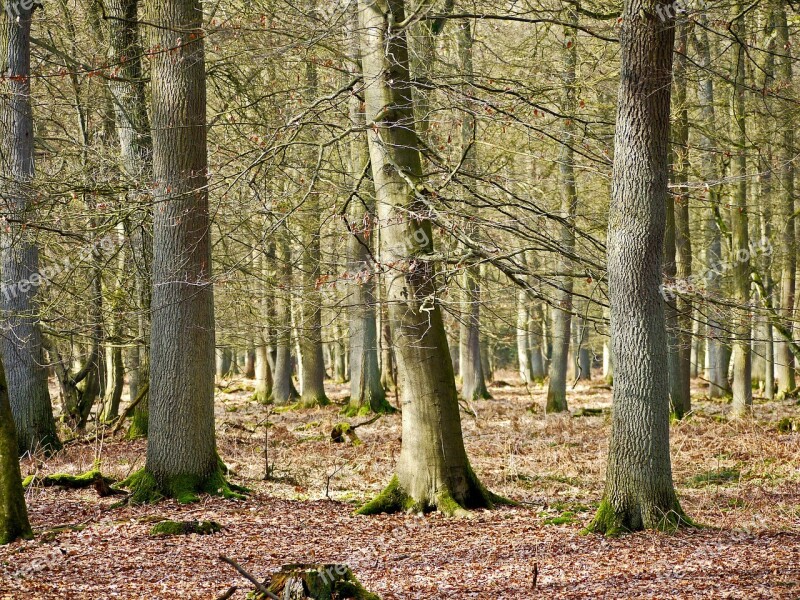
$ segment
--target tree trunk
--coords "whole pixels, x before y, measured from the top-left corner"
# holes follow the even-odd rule
[[[29,539],[33,537],[28,518],[18,458],[18,443],[16,437],[16,431],[9,401],[8,392],[3,365],[0,361],[0,545],[7,544],[19,538]]]
[[[537,302],[530,306],[529,333],[529,344],[530,354],[531,374],[533,381],[540,383],[543,382],[547,371],[543,355],[543,349],[544,337],[543,333],[544,325],[544,316],[541,302]]]
[[[150,45],[165,50],[152,56],[152,96],[154,196],[154,236],[149,434],[145,470],[132,479],[133,501],[153,501],[158,494],[177,498],[180,502],[194,501],[198,492],[221,493],[225,486],[215,444],[214,409],[214,371],[215,329],[208,196],[205,63],[204,59],[203,10],[198,0],[155,0],[148,3],[148,21],[152,23]]]
[[[746,54],[745,50],[746,28],[743,2],[739,1],[734,4],[734,14],[740,15],[731,26],[738,40],[733,49],[734,90],[732,97],[732,112],[735,128],[734,135],[736,148],[732,163],[732,175],[737,184],[731,204],[732,256],[734,297],[738,305],[733,317],[734,349],[733,398],[732,411],[735,416],[744,416],[752,411],[752,367],[750,295],[750,263],[749,254],[747,174],[747,144],[745,90],[745,68]]]
[[[428,192],[424,185],[415,129],[405,30],[390,29],[393,22],[402,22],[405,18],[403,0],[388,0],[388,12],[383,9],[384,3],[373,0],[359,0],[359,11],[370,156],[381,226],[381,262],[384,267],[387,302],[394,337],[402,397],[402,444],[395,477],[383,493],[359,510],[364,514],[402,510],[437,509],[449,515],[473,507],[491,506],[492,498],[480,484],[470,466],[463,443],[457,391],[437,294],[434,265],[425,258],[433,252],[432,223],[425,217]]]
[[[276,348],[275,368],[273,380],[272,398],[275,404],[285,405],[293,402],[300,396],[291,377],[293,373],[291,327],[292,315],[292,280],[293,276],[292,259],[288,236],[288,230],[285,221],[278,225],[276,233],[276,266],[278,286],[274,297]],[[285,215],[275,215],[280,219],[285,219]]]
[[[573,252],[575,241],[574,229],[577,206],[577,191],[575,178],[574,149],[576,142],[576,124],[571,118],[565,118],[563,126],[559,160],[561,204],[559,215],[561,219],[558,230],[560,252],[556,262],[556,270],[561,276],[557,277],[556,302],[553,308],[552,328],[553,351],[550,365],[546,409],[547,413],[568,411],[566,387],[571,332],[573,279],[568,272],[574,267],[569,257]],[[568,116],[574,114],[577,105],[576,88],[577,53],[577,35],[578,14],[571,8],[566,8],[570,25],[564,28],[564,58],[562,112]]]
[[[31,10],[20,3],[17,17],[3,10],[0,46],[0,64],[4,76],[0,84],[0,123],[2,130],[0,142],[3,178],[0,189],[2,208],[8,222],[0,231],[0,324],[4,333],[0,341],[0,354],[6,370],[10,403],[16,427],[16,436],[20,453],[58,450],[61,446],[57,435],[48,388],[47,375],[42,348],[42,336],[35,296],[42,279],[39,273],[39,251],[33,230],[25,225],[36,210],[34,182],[34,134],[31,102],[30,53]]]
[[[108,54],[110,64],[115,65],[114,75],[106,81],[114,104],[116,130],[119,138],[122,167],[130,190],[126,205],[134,208],[125,226],[132,250],[132,265],[135,276],[135,293],[138,303],[136,352],[136,360],[130,369],[130,397],[132,402],[138,397],[140,386],[149,381],[150,321],[152,258],[152,207],[149,196],[139,187],[152,179],[152,141],[145,97],[145,83],[142,72],[141,58],[142,54],[138,26],[138,0],[108,0],[105,4],[107,19],[109,47]],[[147,435],[149,414],[147,396],[136,405],[127,437],[134,438]]]
[[[533,378],[531,366],[531,355],[529,345],[530,340],[529,333],[529,298],[527,292],[523,289],[518,289],[517,294],[517,347],[519,371],[522,382],[527,385],[533,383]]]
[[[611,339],[615,367],[611,435],[604,496],[590,530],[611,535],[626,531],[670,528],[685,522],[673,485],[669,448],[669,407],[666,334],[663,303],[659,290],[662,279],[662,258],[668,188],[668,156],[674,22],[668,12],[663,20],[654,15],[671,7],[661,0],[627,0],[620,25],[621,73],[618,101],[612,198],[607,241]]]
[[[780,288],[780,314],[784,320],[782,324],[791,335],[792,330],[796,290],[797,255],[795,230],[796,220],[794,195],[795,189],[795,151],[794,120],[788,114],[783,117],[784,128],[777,144],[777,162],[780,167],[778,181],[779,209],[781,228],[780,240],[782,252]],[[775,0],[774,5],[774,17],[776,21],[777,62],[778,89],[790,85],[793,79],[793,65],[792,48],[786,14],[785,3],[780,0]],[[782,337],[775,344],[775,362],[778,396],[781,397],[796,388],[795,369],[795,359],[789,348],[789,344]]]
[[[715,182],[720,179],[721,169],[719,165],[720,154],[714,146],[710,133],[717,126],[711,52],[708,30],[708,16],[704,11],[698,17],[700,25],[696,30],[695,41],[700,66],[698,96],[702,118],[703,126],[698,128],[699,146],[704,149],[701,160],[703,178],[709,182]],[[709,384],[709,396],[713,398],[725,395],[729,389],[727,374],[727,357],[729,348],[724,339],[725,335],[720,324],[723,320],[717,313],[719,309],[713,305],[704,307],[708,316],[705,376]],[[722,247],[721,232],[717,219],[720,209],[720,194],[717,185],[709,185],[704,225],[706,253],[706,288],[710,297],[718,297],[721,289],[721,272]]]

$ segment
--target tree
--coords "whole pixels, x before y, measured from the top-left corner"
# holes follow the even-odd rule
[[[557,259],[557,272],[564,274],[572,267],[571,257],[575,243],[574,225],[577,206],[577,191],[575,178],[574,147],[576,140],[576,123],[570,118],[576,107],[577,32],[578,14],[572,7],[567,8],[569,26],[564,28],[564,58],[562,112],[568,116],[564,119],[559,160],[560,190],[561,198],[559,234],[560,255]],[[553,350],[550,365],[546,409],[547,413],[567,411],[566,383],[569,354],[573,301],[573,279],[570,274],[559,276],[555,303],[552,313],[552,330]]]
[[[665,529],[687,523],[673,486],[669,446],[669,409],[666,335],[663,303],[659,290],[662,279],[662,257],[668,188],[668,158],[674,19],[657,17],[668,5],[662,0],[628,0],[625,4],[620,26],[621,72],[617,113],[613,182],[607,242],[611,338],[614,366],[612,426],[604,496],[590,530],[608,535],[644,529]]]
[[[371,164],[382,228],[380,258],[384,270],[386,295],[396,351],[402,407],[402,447],[394,479],[381,494],[358,511],[363,514],[394,511],[438,509],[448,515],[472,508],[491,506],[495,498],[483,488],[471,468],[464,447],[458,404],[458,395],[436,288],[432,230],[426,204],[428,191],[424,185],[415,127],[405,30],[390,29],[405,19],[404,0],[359,0],[365,102]]]
[[[734,297],[738,305],[734,316],[733,329],[734,340],[733,391],[732,411],[735,416],[745,416],[752,409],[752,362],[750,300],[750,290],[751,284],[749,251],[747,173],[747,153],[746,105],[745,98],[746,78],[745,63],[746,59],[745,44],[746,32],[744,2],[736,2],[734,8],[735,20],[732,24],[732,32],[738,37],[732,54],[734,79],[734,88],[732,96],[732,113],[734,120],[735,155],[732,160],[732,174],[736,182],[730,210]]]
[[[161,0],[148,3],[152,47],[160,49],[152,58],[152,119],[154,190],[154,232],[149,436],[145,469],[130,479],[134,501],[151,501],[161,496],[176,497],[180,502],[193,501],[200,492],[228,494],[215,444],[214,413],[214,386],[215,332],[209,219],[206,135],[206,96],[202,6],[198,0]]]
[[[1,189],[2,207],[7,223],[0,231],[0,323],[3,333],[0,343],[0,353],[7,372],[9,398],[16,429],[20,453],[42,450],[51,451],[60,449],[48,388],[46,364],[43,353],[41,328],[36,298],[38,287],[43,283],[39,268],[39,251],[35,235],[36,228],[27,226],[32,222],[40,199],[34,186],[34,132],[31,99],[30,63],[31,3],[14,3],[16,15],[10,10],[3,11],[0,44],[0,65],[4,74],[0,86],[0,156],[4,175]]]
[[[28,518],[18,458],[18,443],[16,437],[16,431],[10,406],[4,368],[0,360],[0,545],[6,544],[19,538],[28,539],[33,537]]]

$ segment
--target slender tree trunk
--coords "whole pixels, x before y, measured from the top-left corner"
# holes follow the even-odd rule
[[[273,386],[273,366],[270,360],[270,351],[274,319],[274,301],[272,280],[270,276],[271,266],[275,263],[274,245],[271,241],[267,247],[266,254],[261,254],[258,258],[259,268],[262,280],[262,299],[260,303],[260,316],[262,320],[262,326],[256,337],[255,345],[255,384],[254,399],[259,402],[266,403],[272,398]]]
[[[530,306],[529,333],[529,341],[531,368],[531,373],[533,380],[540,383],[544,381],[547,371],[543,354],[544,334],[544,316],[541,302],[536,302]]]
[[[31,4],[18,3],[18,16],[12,16],[10,11],[3,11],[0,44],[0,64],[4,76],[0,82],[0,154],[3,176],[0,186],[0,199],[7,223],[0,231],[0,322],[3,332],[0,342],[0,354],[6,370],[11,409],[16,427],[16,436],[20,453],[58,450],[61,446],[57,435],[48,388],[47,376],[42,347],[42,336],[35,296],[42,281],[39,271],[39,249],[32,229],[25,226],[36,211],[34,183],[34,133],[31,101],[30,60],[31,10],[23,8]]]
[[[153,501],[160,495],[174,497],[183,502],[195,500],[198,492],[221,493],[226,489],[215,444],[214,409],[214,366],[215,332],[208,192],[205,64],[204,57],[203,11],[199,0],[154,0],[148,3],[148,21],[152,23],[150,44],[164,50],[152,56],[152,93],[154,200],[159,209],[154,211],[154,242],[149,434],[145,469],[131,479],[134,501]]]
[[[562,220],[558,227],[560,253],[556,261],[556,271],[563,275],[557,278],[556,303],[553,308],[552,325],[553,352],[551,358],[546,408],[547,413],[567,411],[566,383],[569,357],[570,337],[573,301],[572,297],[573,280],[568,272],[573,266],[569,257],[573,252],[575,243],[574,226],[577,207],[577,195],[574,160],[574,145],[576,141],[576,126],[572,119],[566,118],[563,125],[560,158],[560,180],[561,206],[559,215]],[[577,12],[570,7],[566,9],[570,25],[564,29],[564,83],[562,103],[562,112],[568,116],[576,111],[577,29],[578,19]]]
[[[654,16],[672,6],[660,0],[627,0],[620,25],[621,75],[618,101],[612,199],[610,208],[607,246],[611,336],[615,370],[611,435],[604,497],[590,529],[608,535],[626,531],[673,527],[685,521],[673,486],[669,446],[669,406],[666,335],[663,303],[659,290],[662,279],[662,258],[668,190],[668,153],[670,122],[670,93],[675,21],[666,13],[663,20]]]
[[[722,241],[718,219],[720,208],[720,196],[717,183],[721,173],[718,152],[709,133],[717,126],[711,52],[708,30],[708,16],[703,12],[698,16],[700,27],[696,28],[695,41],[700,66],[698,96],[703,124],[698,130],[703,177],[708,184],[707,206],[704,223],[707,273],[706,278],[706,288],[710,297],[715,298],[719,296],[721,289],[721,279]],[[713,398],[725,395],[729,390],[727,371],[729,348],[724,340],[725,336],[720,324],[721,320],[716,314],[717,308],[712,305],[704,307],[709,315],[707,326],[706,365],[706,378],[709,383],[709,396]]]
[[[286,405],[300,397],[292,378],[293,373],[291,328],[292,314],[292,280],[293,276],[292,259],[286,223],[279,223],[276,233],[276,252],[277,288],[274,299],[275,312],[276,354],[272,398],[275,404]]]
[[[18,458],[18,443],[16,437],[16,431],[9,401],[8,392],[3,365],[0,361],[0,545],[7,544],[19,538],[29,539],[33,537],[28,518]]]
[[[734,346],[733,400],[732,411],[735,416],[743,416],[749,413],[752,407],[752,362],[750,302],[750,262],[749,255],[747,173],[747,144],[745,89],[745,68],[746,54],[745,50],[746,30],[744,10],[744,2],[739,1],[734,4],[734,13],[739,16],[731,26],[738,39],[733,49],[733,72],[735,76],[732,100],[732,114],[734,122],[735,155],[732,160],[732,173],[736,186],[731,205],[732,255],[734,297],[738,305],[733,318]]]
[[[529,334],[529,298],[527,292],[520,288],[517,292],[517,347],[519,370],[521,379],[524,384],[529,384],[533,382],[529,343],[530,339]]]
[[[369,180],[361,185],[369,186],[361,197],[366,200],[351,199],[347,259],[347,268],[352,284],[349,289],[350,295],[348,299],[350,400],[347,410],[348,414],[387,413],[396,411],[386,399],[386,393],[381,379],[376,308],[377,304],[375,263],[371,255],[374,250],[374,188]],[[352,2],[348,15],[347,34],[353,76],[362,74],[359,38],[358,7]],[[361,174],[368,168],[369,152],[367,137],[360,137],[351,145],[350,160],[350,186],[355,187]],[[348,102],[351,126],[366,130],[364,107],[360,98],[354,92]]]
[[[793,330],[793,323],[796,288],[797,254],[795,230],[797,220],[795,212],[795,143],[794,128],[796,124],[789,114],[782,119],[784,125],[776,149],[779,174],[776,183],[778,190],[781,231],[780,242],[782,252],[780,290],[780,314],[783,319],[782,325],[791,334]],[[793,63],[792,48],[786,14],[785,3],[779,0],[774,1],[774,17],[776,21],[777,62],[778,90],[793,83]],[[778,396],[781,397],[796,388],[795,369],[795,360],[786,341],[781,337],[775,344],[775,361]]]
[[[119,137],[122,167],[130,188],[126,205],[135,208],[125,225],[132,252],[132,264],[135,276],[135,290],[138,303],[136,360],[130,371],[130,401],[138,399],[140,389],[144,389],[145,396],[136,404],[127,436],[133,438],[147,435],[149,414],[147,388],[141,388],[149,380],[150,322],[152,259],[152,209],[149,196],[142,188],[144,183],[152,180],[152,141],[145,99],[145,82],[143,77],[141,60],[142,52],[138,27],[138,0],[108,0],[105,4],[107,19],[109,47],[108,54],[110,64],[115,65],[107,84],[113,100],[116,130]]]
[[[425,197],[428,192],[424,185],[415,129],[405,30],[390,29],[392,23],[405,20],[403,0],[389,0],[388,4],[373,0],[359,0],[359,11],[370,156],[381,226],[381,262],[386,270],[385,279],[388,308],[393,330],[402,394],[402,445],[394,479],[382,494],[359,510],[365,514],[394,511],[437,509],[449,515],[472,507],[491,506],[493,498],[481,485],[470,467],[463,442],[456,385],[440,308],[436,295],[436,274],[433,264],[425,258],[433,252],[432,228],[425,216]]]

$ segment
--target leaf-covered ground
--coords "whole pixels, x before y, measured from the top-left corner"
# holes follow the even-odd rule
[[[669,534],[640,533],[616,539],[579,535],[601,498],[609,428],[608,413],[593,416],[544,416],[544,390],[500,383],[491,388],[496,399],[472,404],[476,417],[463,415],[466,444],[476,471],[488,488],[521,502],[519,507],[476,512],[471,519],[454,520],[435,515],[352,516],[353,509],[388,483],[399,450],[400,416],[391,416],[357,429],[362,445],[331,443],[330,430],[341,419],[336,406],[306,411],[277,412],[250,401],[245,381],[218,392],[218,433],[221,453],[234,472],[233,480],[255,491],[245,502],[207,498],[199,504],[181,506],[171,502],[152,506],[111,508],[118,498],[98,498],[94,490],[30,489],[26,497],[37,539],[0,548],[0,598],[215,598],[237,584],[237,599],[253,588],[217,557],[226,554],[262,579],[286,563],[333,562],[348,564],[367,587],[385,599],[655,598],[800,598],[800,433],[779,433],[780,418],[798,419],[800,408],[794,400],[757,404],[755,421],[726,421],[727,405],[701,400],[703,389],[696,389],[695,414],[672,428],[674,473],[684,509],[706,528]],[[56,458],[25,461],[24,473],[84,472],[99,459],[103,473],[120,479],[143,464],[146,444],[97,434],[72,442]],[[150,537],[149,530],[159,519],[218,521],[224,530],[209,536]],[[609,408],[610,390],[598,383],[577,386],[570,398],[572,415],[586,408]],[[265,481],[264,435],[268,423],[270,479]]]

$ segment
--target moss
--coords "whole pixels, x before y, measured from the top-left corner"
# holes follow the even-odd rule
[[[544,519],[543,523],[546,525],[559,525],[572,524],[577,522],[574,512],[566,511],[557,517],[552,517]]]
[[[220,532],[222,528],[219,524],[213,521],[182,521],[184,522],[166,520],[155,525],[150,529],[149,534],[155,536],[188,535],[188,534],[209,535]]]
[[[581,534],[596,533],[610,537],[617,537],[622,534],[628,532],[627,528],[623,525],[623,518],[615,512],[608,500],[604,498],[601,503],[593,520],[586,528],[581,531]]]
[[[356,509],[355,514],[366,515],[372,515],[384,513],[390,513],[409,510],[413,508],[415,504],[412,498],[404,491],[400,485],[398,477],[395,475],[387,486],[380,494],[357,510]]]
[[[778,423],[777,428],[778,432],[783,433],[790,433],[796,431],[800,431],[800,421],[794,420],[788,417],[783,417]]]
[[[285,566],[271,577],[268,589],[270,593],[282,596],[286,595],[286,588],[290,583],[302,588],[302,596],[315,600],[332,600],[336,599],[363,600],[381,600],[378,596],[367,591],[354,576],[352,572],[346,565],[336,564],[323,564],[311,565],[295,564]]]
[[[362,442],[355,432],[355,428],[348,423],[342,422],[334,426],[331,432],[331,440],[335,443],[343,443],[346,436],[354,446],[362,445]]]
[[[636,530],[651,529],[668,533],[673,533],[682,527],[699,527],[683,511],[676,497],[674,501],[673,508],[665,512],[655,521],[651,523],[642,522],[642,518],[637,518],[636,524],[630,522],[632,516],[616,512],[608,500],[604,498],[597,510],[596,516],[588,526],[580,532],[584,534],[593,533],[603,534],[607,537],[617,537],[623,534],[632,532]]]
[[[182,504],[197,502],[203,493],[228,499],[243,499],[247,489],[230,483],[225,479],[225,470],[220,460],[217,467],[211,475],[207,477],[186,474],[176,476],[162,482],[158,482],[153,474],[145,469],[136,472],[124,481],[120,485],[131,490],[130,503],[135,504],[150,504],[158,502],[166,498],[173,498]]]
[[[703,487],[709,485],[722,485],[726,483],[734,483],[739,481],[741,476],[739,469],[728,467],[720,469],[708,471],[694,476],[689,480],[688,484],[692,487]]]
[[[149,413],[135,410],[131,418],[131,424],[126,434],[126,438],[130,440],[147,437],[149,425]]]

